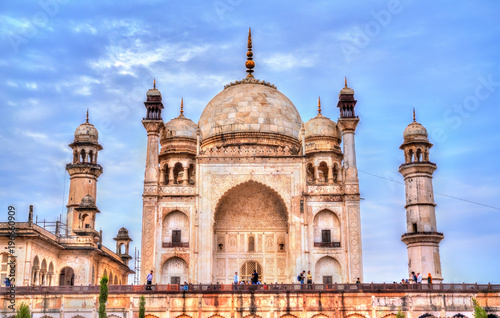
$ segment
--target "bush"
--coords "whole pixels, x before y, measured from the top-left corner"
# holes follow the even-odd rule
[[[16,318],[31,318],[31,314],[29,308],[29,307],[26,303],[22,302],[17,310],[15,317]]]

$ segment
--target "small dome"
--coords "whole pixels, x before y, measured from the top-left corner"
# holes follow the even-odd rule
[[[302,122],[299,114],[296,108],[289,99],[272,85],[255,79],[245,79],[240,82],[232,83],[226,86],[224,90],[214,97],[208,104],[200,117],[199,125],[203,139],[222,134],[229,133],[268,133],[284,135],[294,138],[298,138]]]
[[[196,139],[197,131],[199,126],[191,120],[187,118],[182,114],[177,117],[171,120],[164,125],[165,129],[164,133],[164,137],[168,138],[171,137],[182,137]]]
[[[131,241],[130,236],[129,238],[128,230],[126,228],[122,227],[123,228],[120,228],[116,237],[114,240],[127,240]]]
[[[404,131],[403,136],[405,140],[409,139],[413,140],[417,139],[426,140],[428,135],[427,130],[421,124],[414,121],[414,122],[410,123]]]
[[[79,206],[79,208],[90,208],[95,209],[96,207],[95,203],[95,199],[91,196],[88,194],[84,197],[83,197]]]
[[[158,89],[154,88],[153,89],[149,89],[147,92],[147,96],[160,96],[161,98],[161,93]]]
[[[312,137],[332,137],[336,138],[341,139],[341,135],[336,123],[328,118],[319,113],[317,116],[311,119],[305,123],[305,138]]]
[[[75,131],[75,141],[86,142],[98,142],[98,136],[99,138],[98,130],[91,124],[87,122],[80,125]]]

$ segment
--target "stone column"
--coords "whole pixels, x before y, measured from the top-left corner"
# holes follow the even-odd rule
[[[328,182],[329,184],[333,184],[334,180],[334,167],[333,165],[329,167],[328,166],[328,171],[329,175],[328,178]]]
[[[315,178],[314,182],[318,182],[319,180],[319,166],[314,166],[314,178]]]
[[[189,182],[187,181],[189,180],[188,173],[188,167],[184,167],[184,172],[182,182],[183,185],[188,185]]]
[[[169,183],[170,185],[175,184],[174,179],[174,167],[172,166],[169,170]]]

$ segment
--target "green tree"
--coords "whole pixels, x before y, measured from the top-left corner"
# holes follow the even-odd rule
[[[139,318],[145,318],[145,297],[143,295],[140,297],[139,306]]]
[[[99,313],[99,318],[107,318],[106,311],[106,304],[108,296],[108,285],[107,287],[108,280],[107,276],[103,276],[100,282],[100,286],[99,305],[99,310],[98,315]]]
[[[475,298],[472,298],[472,299],[474,306],[474,314],[473,314],[475,318],[487,318],[488,316],[488,315],[484,309],[478,304]]]
[[[29,307],[26,303],[22,302],[17,310],[15,318],[29,318],[31,317],[31,313],[30,312]]]
[[[404,313],[402,311],[400,306],[398,309],[398,312],[396,314],[396,318],[404,318],[406,317]]]

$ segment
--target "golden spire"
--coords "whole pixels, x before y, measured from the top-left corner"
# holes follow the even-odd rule
[[[253,77],[252,73],[254,72],[253,69],[255,66],[255,62],[253,61],[252,44],[251,32],[251,28],[249,28],[248,38],[248,42],[247,47],[248,48],[247,55],[247,60],[245,64],[245,65],[247,69],[246,72],[248,73],[246,78]]]
[[[87,107],[86,119],[86,123],[89,123],[89,110]]]
[[[183,98],[181,98],[181,102],[180,115],[183,116]]]
[[[345,76],[345,87],[343,88],[348,88],[347,83],[347,79]]]
[[[154,77],[154,87],[152,88],[156,89],[156,81]]]
[[[318,114],[321,114],[321,104],[320,97],[318,97]]]
[[[416,119],[415,108],[413,108],[413,122],[416,122]]]

